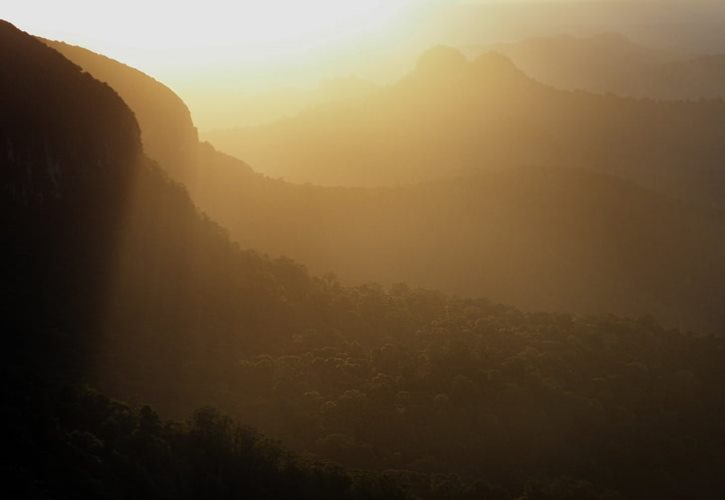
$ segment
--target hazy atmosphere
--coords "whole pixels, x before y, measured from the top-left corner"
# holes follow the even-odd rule
[[[212,0],[205,2],[159,0],[152,2],[132,0],[125,2],[11,0],[3,7],[4,15],[33,34],[78,45],[118,60],[140,70],[170,86],[188,104],[201,131],[253,124],[276,118],[322,98],[311,94],[326,80],[355,77],[381,84],[392,82],[412,68],[418,53],[438,44],[467,48],[536,37],[558,35],[588,36],[604,33],[618,33],[647,46],[690,52],[722,53],[725,49],[725,4],[717,0],[672,1],[668,0],[477,0],[269,0],[265,2]]]
[[[473,0],[65,1],[9,1],[0,6],[0,194],[2,221],[0,316],[5,343],[2,356],[2,420],[8,432],[0,453],[0,476],[7,498],[70,499],[550,500],[725,499],[725,90],[725,3],[718,0]]]

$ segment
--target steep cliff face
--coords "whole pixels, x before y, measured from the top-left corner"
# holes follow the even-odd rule
[[[83,48],[55,41],[41,40],[41,41],[81,67],[95,78],[110,85],[133,110],[141,128],[141,136],[145,154],[159,163],[175,179],[184,182],[192,181],[195,173],[195,158],[198,135],[187,106],[171,89],[144,73],[107,57],[100,55]]]
[[[40,376],[88,381],[112,394],[159,403],[162,409],[182,413],[208,401],[209,388],[196,360],[202,352],[229,353],[229,358],[238,361],[241,352],[269,352],[304,325],[302,305],[314,284],[304,269],[288,260],[273,262],[252,252],[241,252],[226,236],[223,230],[198,212],[186,191],[143,153],[138,125],[129,107],[109,86],[97,80],[49,47],[5,22],[0,27],[0,226],[0,331],[5,342],[0,357],[0,367]],[[220,364],[220,357],[209,355],[210,366]]]
[[[84,368],[75,358],[83,355],[81,346],[89,345],[83,337],[93,329],[100,315],[107,288],[109,265],[115,248],[129,190],[140,164],[142,152],[139,129],[132,112],[111,87],[99,82],[58,53],[6,22],[0,22],[0,141],[0,217],[4,245],[0,250],[2,291],[0,309],[7,334],[12,340],[8,353],[15,362],[29,353],[33,362],[46,369],[59,359],[80,370]]]
[[[135,161],[141,153],[140,132],[133,114],[112,88],[99,82],[62,56],[6,22],[0,22],[0,59],[3,69],[0,79],[0,147],[1,155],[3,200],[12,200],[26,207],[48,204],[64,198],[69,191],[85,190],[82,196],[95,197],[105,185],[115,185],[113,191],[119,191],[118,184],[130,175],[129,163]]]

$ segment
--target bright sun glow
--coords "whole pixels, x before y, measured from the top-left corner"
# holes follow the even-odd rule
[[[96,0],[45,1],[23,0],[10,0],[10,5],[4,4],[2,15],[22,28],[47,37],[60,39],[121,55],[125,49],[130,53],[140,50],[165,53],[169,64],[177,57],[194,58],[229,60],[230,55],[237,60],[262,58],[302,52],[349,41],[363,36],[380,34],[394,15],[413,0],[255,0],[227,1],[217,0],[195,1],[148,1],[132,0],[112,3]]]
[[[281,86],[315,86],[322,78],[354,74],[370,79],[386,78],[403,67],[400,47],[412,40],[411,32],[417,13],[432,6],[454,3],[459,0],[129,0],[122,2],[99,0],[3,0],[0,16],[25,31],[43,37],[85,47],[139,69],[167,84],[182,96],[192,109],[201,126],[209,126],[203,111],[210,108],[208,101],[216,96],[259,91]],[[379,60],[390,61],[379,70],[369,70]],[[413,55],[406,53],[406,61],[414,59]],[[209,115],[216,117],[222,110]]]

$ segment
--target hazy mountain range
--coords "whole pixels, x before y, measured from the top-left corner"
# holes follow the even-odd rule
[[[493,50],[504,54],[528,75],[543,83],[566,90],[580,90],[662,100],[693,100],[725,97],[725,56],[717,54],[700,55],[683,53],[675,49],[655,49],[636,44],[621,35],[613,34],[603,34],[598,36],[581,38],[569,36],[563,36],[530,39],[482,48],[470,47],[466,48],[467,53],[472,54]]]
[[[425,176],[425,168],[448,180],[384,189],[334,188],[292,184],[260,175],[242,161],[215,151],[211,146],[188,141],[182,149],[196,152],[192,176],[178,176],[163,157],[156,158],[170,174],[185,183],[195,203],[244,246],[275,255],[286,255],[305,263],[316,273],[335,272],[345,283],[404,282],[464,294],[479,295],[533,309],[654,315],[671,323],[709,329],[717,325],[722,272],[723,218],[719,210],[699,206],[580,167],[595,167],[657,186],[669,171],[677,180],[703,174],[685,169],[685,154],[704,156],[698,147],[712,135],[708,147],[717,151],[716,128],[702,137],[686,127],[681,113],[689,113],[694,119],[722,121],[721,104],[667,104],[559,91],[531,81],[503,57],[491,54],[469,63],[455,50],[438,48],[425,55],[415,72],[395,87],[355,100],[339,101],[270,128],[275,131],[285,126],[294,144],[279,143],[269,152],[283,155],[291,168],[300,168],[310,160],[293,147],[324,149],[320,168],[342,170],[365,157],[381,176],[390,175],[382,166],[415,179]],[[194,130],[190,120],[180,123],[178,116],[189,116],[183,108],[167,116],[157,113],[156,120],[168,119],[184,129]],[[95,76],[114,85],[117,72],[96,67]],[[459,166],[476,153],[488,159],[480,168]],[[659,139],[682,131],[692,137],[672,145]],[[717,194],[716,186],[699,181],[704,192]],[[350,132],[330,140],[333,127]],[[640,119],[648,120],[652,130],[640,130]],[[629,151],[630,157],[615,162],[620,151]],[[129,70],[123,80],[143,77]],[[548,151],[551,156],[547,162],[535,159]],[[437,125],[456,126],[456,135]],[[684,184],[665,184],[665,188],[685,188]],[[259,152],[261,139],[248,148]],[[513,157],[529,157],[514,165]],[[677,162],[670,146],[683,158]],[[527,147],[512,145],[520,138]]]
[[[579,167],[610,173],[676,196],[722,205],[723,177],[721,166],[725,104],[721,101],[659,103],[655,101],[559,90],[530,79],[503,56],[491,52],[468,62],[459,51],[439,46],[422,56],[415,71],[396,84],[366,98],[333,103],[272,124],[211,134],[207,137],[220,149],[244,158],[257,169],[269,175],[294,181],[338,185],[392,185],[513,166],[533,165]],[[694,122],[703,125],[695,130],[690,124]]]

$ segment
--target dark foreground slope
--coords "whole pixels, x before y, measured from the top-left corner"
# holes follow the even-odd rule
[[[194,407],[211,403],[265,428],[297,449],[353,466],[383,470],[421,498],[722,498],[725,486],[718,472],[724,461],[723,339],[665,330],[652,321],[526,313],[480,300],[457,299],[400,285],[387,290],[379,286],[343,287],[331,277],[313,278],[290,260],[271,261],[233,246],[219,228],[199,215],[183,190],[148,162],[119,164],[106,170],[90,150],[88,165],[69,161],[60,168],[76,168],[86,183],[72,199],[106,218],[100,225],[76,223],[72,213],[58,206],[64,226],[52,231],[45,218],[31,220],[30,205],[9,195],[2,198],[22,222],[4,233],[19,255],[27,255],[30,263],[3,255],[4,274],[29,277],[32,263],[55,262],[59,270],[72,264],[62,246],[46,234],[72,235],[74,252],[89,253],[86,243],[109,227],[116,233],[96,254],[97,266],[74,265],[73,288],[56,272],[41,286],[5,289],[3,299],[30,312],[11,316],[16,322],[3,325],[4,339],[35,338],[4,361],[2,419],[11,433],[3,448],[5,484],[19,485],[19,496],[62,498],[241,498],[247,496],[287,498],[397,498],[400,493],[380,476],[352,476],[327,469],[292,465],[284,454],[211,412],[200,412],[186,424],[161,424],[150,410],[129,408],[84,391],[64,390],[41,379],[34,383],[23,360],[68,356],[51,345],[83,344],[78,325],[84,325],[92,345],[87,354],[97,369],[75,377],[97,384],[112,395],[155,404],[166,413],[186,417]],[[13,158],[28,158],[41,144],[51,116],[20,114],[28,119],[28,135],[5,131],[0,142],[16,145]],[[128,183],[116,183],[120,217],[107,215],[103,203],[90,203],[105,177],[125,165],[133,174]],[[51,289],[57,299],[92,296],[98,269],[111,269],[102,302],[81,300],[75,309],[40,299]],[[40,69],[13,71],[18,53],[1,61],[15,82],[7,98],[20,102]],[[122,138],[131,113],[105,89],[108,101],[109,128],[111,136]],[[59,91],[51,84],[46,78],[30,100],[46,110]],[[19,165],[10,159],[1,170],[10,187]],[[27,36],[3,24],[6,39],[23,40]],[[84,100],[78,105],[89,113],[102,103]],[[67,72],[85,77],[73,65],[58,62]],[[50,246],[40,249],[24,227]],[[71,141],[68,137],[52,145],[49,154]],[[138,151],[138,140],[129,140],[128,151]],[[92,145],[92,129],[82,136]]]
[[[8,360],[34,350],[31,358],[24,360],[39,368],[49,364],[61,363],[95,333],[108,286],[109,272],[128,193],[142,156],[137,123],[115,91],[97,81],[54,51],[3,22],[0,47],[3,71],[0,77],[0,146],[2,222],[3,241],[2,252],[3,320],[20,329],[4,331],[10,348],[5,350]],[[57,341],[58,345],[41,343],[34,334],[45,335],[44,341]]]
[[[153,260],[156,252],[170,253],[171,247],[158,248],[136,224],[134,210],[144,210],[151,226],[161,228],[163,207],[180,211],[192,227],[208,227],[209,238],[244,262],[213,226],[197,215],[181,189],[169,181],[142,157],[138,127],[132,113],[114,91],[39,42],[5,22],[0,22],[0,81],[1,207],[3,227],[1,312],[3,345],[0,422],[8,434],[0,452],[0,475],[3,493],[11,498],[63,499],[70,498],[120,499],[281,498],[404,498],[400,490],[388,479],[369,474],[352,476],[338,468],[307,463],[211,409],[198,411],[185,423],[164,422],[148,407],[131,407],[76,385],[99,380],[98,361],[112,347],[102,334],[116,317],[114,307],[129,307],[129,301],[118,302],[123,295],[114,293],[116,268],[132,257],[123,253],[131,241],[148,248],[143,258]],[[167,198],[154,205],[137,206],[139,185],[153,186],[155,197]],[[168,274],[135,284],[141,289],[171,278]],[[164,316],[158,300],[145,304]],[[151,338],[125,336],[125,341],[150,342]],[[182,331],[176,340],[190,346]],[[144,335],[159,333],[147,325]],[[157,266],[156,271],[170,273],[169,267]],[[176,274],[184,268],[172,261]],[[113,365],[128,375],[130,368]],[[175,196],[180,205],[167,202]]]
[[[6,376],[2,383],[3,413],[0,422],[12,432],[4,441],[0,457],[0,476],[3,486],[3,494],[10,498],[37,499],[126,499],[130,500],[252,498],[279,499],[379,499],[402,500],[408,498],[391,478],[371,473],[349,473],[340,467],[303,460],[249,428],[243,427],[211,408],[200,409],[182,423],[162,420],[149,406],[135,407],[106,397],[90,389],[16,380]]]

